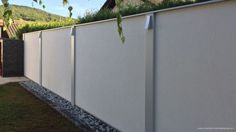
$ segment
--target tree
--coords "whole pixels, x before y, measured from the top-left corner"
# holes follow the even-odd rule
[[[10,9],[8,0],[2,0],[2,5],[3,3],[4,9],[3,16],[5,25],[4,29],[7,29],[5,28],[9,26],[13,23],[12,16],[12,10]]]
[[[68,7],[69,13],[69,17],[71,18],[73,14],[72,13],[73,7],[71,6]]]
[[[2,3],[4,7],[4,11],[3,16],[5,25],[4,29],[7,29],[5,28],[9,26],[13,23],[12,14],[12,10],[10,9],[9,2],[8,0],[2,0]],[[117,15],[117,22],[118,32],[122,42],[124,43],[125,41],[125,37],[123,33],[122,22],[122,16],[120,11],[121,5],[121,4],[123,0],[115,0],[116,4],[118,8]],[[35,2],[40,4],[44,9],[45,7],[45,5],[42,5],[42,0],[32,0]],[[62,0],[62,2],[64,6],[68,4],[69,2],[69,0]],[[74,9],[70,6],[68,9],[70,13],[69,14],[70,18],[72,15],[72,9]]]

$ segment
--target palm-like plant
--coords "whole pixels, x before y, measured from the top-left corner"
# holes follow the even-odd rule
[[[67,5],[68,4],[68,0],[63,0],[63,5]]]

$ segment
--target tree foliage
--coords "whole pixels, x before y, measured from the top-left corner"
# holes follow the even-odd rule
[[[117,12],[104,11],[100,11],[95,14],[88,14],[84,17],[80,19],[81,24],[82,23],[107,19],[115,17],[117,18],[117,21],[118,33],[123,43],[125,42],[125,37],[123,33],[122,22],[122,16],[134,14],[149,11],[156,10],[173,7],[200,2],[209,1],[211,0],[165,0],[161,3],[157,5],[154,5],[149,3],[139,6],[134,6],[130,5],[124,8],[121,3],[122,3],[123,0],[115,0],[117,7]],[[8,0],[2,0],[2,2],[4,6],[4,14],[3,12],[4,20],[5,23],[8,27],[12,22],[12,11],[9,7],[9,5]],[[64,0],[62,1],[64,5],[68,5],[69,1],[68,0]],[[72,7],[67,8],[70,12],[70,18],[72,15]],[[25,28],[24,31],[31,31],[31,29],[29,28]],[[32,29],[36,30],[38,29],[36,26],[33,28]],[[39,2],[38,0],[34,0],[32,1]],[[49,27],[47,26],[42,26],[45,27]],[[50,26],[53,27],[55,26]]]
[[[12,10],[10,8],[8,0],[2,0],[2,2],[4,6],[4,13],[3,18],[4,16],[4,22],[7,27],[12,24],[13,20],[12,19]],[[122,17],[120,13],[119,12],[118,10],[117,16],[117,20],[118,32],[122,42],[124,43],[125,39],[124,35],[123,34],[122,21]],[[116,2],[118,9],[119,10],[121,6],[121,2],[124,0],[116,0]],[[72,15],[72,9],[73,9],[71,5],[68,9],[69,11],[69,17],[73,16]],[[44,8],[46,7],[42,4],[42,0],[32,0],[35,2],[40,3],[38,4],[43,5],[43,9]],[[62,2],[64,6],[68,4],[69,2],[69,0],[62,0]]]
[[[116,17],[117,15],[117,22],[118,32],[122,42],[123,44],[125,41],[125,37],[123,33],[122,22],[122,16],[120,10],[121,12],[120,8],[121,10],[122,2],[124,0],[115,0],[118,10],[117,13]]]
[[[2,0],[3,8],[4,6],[3,16],[5,25],[4,30],[7,28],[5,27],[7,27],[13,23],[12,16],[12,10],[10,9],[8,0]]]
[[[123,33],[122,22],[122,16],[120,12],[120,10],[123,0],[115,0],[118,10],[116,17],[117,17],[117,22],[118,32],[122,42],[123,44],[125,41],[125,37]],[[67,0],[63,0],[63,4],[66,5],[70,2]],[[70,18],[72,15],[71,10],[69,9]]]
[[[14,5],[10,5],[10,6],[12,13],[12,19],[17,20],[21,20],[21,19],[25,21],[44,21],[48,22],[53,21],[57,21],[66,19],[66,18],[61,16],[52,14],[39,9],[29,7],[25,6]],[[3,18],[4,7],[2,6],[0,6],[0,19],[4,19]]]
[[[71,18],[73,14],[72,13],[73,7],[71,6],[68,7],[69,13],[69,17]]]

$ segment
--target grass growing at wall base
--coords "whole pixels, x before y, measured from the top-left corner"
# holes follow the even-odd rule
[[[17,131],[22,132],[74,132],[81,132],[83,131],[76,127],[69,121],[57,112],[44,103],[39,100],[30,93],[25,90],[17,83],[9,83],[11,84],[1,85],[0,88],[0,132],[13,132]]]

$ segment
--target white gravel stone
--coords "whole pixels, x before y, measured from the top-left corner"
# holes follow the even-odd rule
[[[23,81],[25,82],[20,82],[20,83],[25,89],[29,91],[37,97],[47,103],[56,110],[64,116],[73,122],[74,124],[83,129],[87,132],[119,132],[118,130],[112,127],[106,123],[95,117],[84,110],[78,107],[73,105],[68,101],[56,94],[32,81]]]

